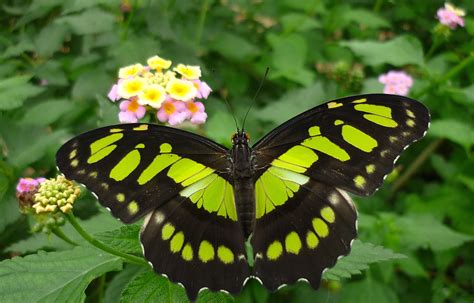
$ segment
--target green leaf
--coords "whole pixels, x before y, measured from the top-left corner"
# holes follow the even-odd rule
[[[69,100],[51,100],[36,104],[30,107],[21,121],[22,124],[30,124],[35,125],[46,126],[57,121],[65,114],[74,109],[74,103]],[[42,117],[39,120],[38,117]]]
[[[369,277],[363,280],[355,282],[349,283],[342,288],[341,295],[341,302],[348,303],[398,303],[399,301],[396,294],[390,287],[379,282]]]
[[[232,33],[228,32],[224,32],[217,36],[214,40],[209,46],[212,49],[218,52],[223,56],[232,60],[241,61],[247,61],[254,57],[258,55],[259,49],[254,45],[244,38]]]
[[[18,257],[0,262],[0,302],[81,302],[85,300],[85,290],[91,281],[107,272],[120,270],[122,266],[121,259],[93,248],[78,247],[73,250],[49,253],[41,251],[36,254],[23,257]]]
[[[356,55],[360,56],[363,62],[368,65],[374,66],[382,64],[389,64],[397,66],[400,66],[408,64],[412,64],[423,65],[423,50],[421,44],[418,39],[412,36],[404,35],[405,36],[400,36],[386,42],[366,41],[349,41],[341,42],[341,45],[350,48]]]
[[[123,226],[121,228],[96,234],[94,236],[96,239],[113,248],[121,252],[134,254],[141,255],[142,251],[139,239],[140,224],[131,225]]]
[[[93,8],[77,14],[61,17],[56,19],[55,23],[61,26],[69,26],[73,32],[78,35],[96,34],[103,32],[110,31],[114,28],[115,24],[115,20],[114,16],[97,8]]]
[[[446,138],[465,147],[467,149],[474,144],[474,128],[467,123],[458,120],[450,119],[439,119],[431,122],[431,125],[428,134],[432,136],[442,138]]]
[[[368,269],[370,264],[386,261],[406,258],[406,256],[401,254],[395,253],[391,250],[380,246],[375,246],[374,244],[361,242],[360,240],[354,240],[351,251],[349,255],[342,258],[337,262],[335,266],[324,273],[323,278],[327,280],[339,280],[342,278],[350,278],[352,275],[359,274],[364,270]]]
[[[431,216],[426,215],[422,216],[396,217],[396,223],[400,231],[400,241],[406,248],[414,250],[420,248],[430,248],[434,251],[440,251],[454,248],[459,246],[466,242],[474,240],[474,237],[454,231],[436,220]]]
[[[298,13],[288,13],[281,17],[281,22],[285,33],[298,32],[302,32],[318,28],[322,25],[313,17],[304,14]]]
[[[26,99],[37,95],[44,91],[44,88],[33,85],[29,83],[31,76],[16,76],[9,78],[0,80],[0,110],[9,110],[17,108],[21,106]]]
[[[225,145],[229,145],[231,133],[232,135],[235,131],[235,123],[233,119],[232,115],[227,112],[221,111],[217,111],[212,115],[210,116],[205,125],[206,135],[210,138],[221,144]]]
[[[45,27],[40,31],[38,35],[35,39],[35,50],[39,56],[43,57],[47,57],[51,55],[62,47],[65,38],[68,33],[68,29],[60,24],[55,23],[51,23]]]
[[[127,264],[122,271],[115,275],[112,279],[108,284],[104,296],[104,303],[114,303],[119,302],[121,293],[127,284],[145,269],[143,266],[140,266],[131,264]]]
[[[150,269],[136,276],[126,287],[122,292],[120,302],[141,302],[145,303],[152,302],[188,302],[184,289],[176,284],[170,282],[169,280],[162,276],[157,274]]]
[[[364,25],[369,28],[375,28],[390,27],[390,23],[385,19],[377,14],[367,10],[363,9],[359,9],[349,8],[351,9],[342,10],[342,14],[338,16],[339,22],[345,24],[349,24],[353,22],[359,24]]]
[[[112,81],[111,77],[101,68],[98,68],[85,71],[80,75],[74,84],[72,91],[72,95],[74,99],[94,99],[98,93],[106,94],[110,88]]]
[[[310,87],[292,90],[288,92],[278,100],[269,104],[256,112],[260,120],[273,122],[276,126],[277,125],[299,114],[308,109],[318,105],[325,101],[324,90],[321,83],[317,82]]]

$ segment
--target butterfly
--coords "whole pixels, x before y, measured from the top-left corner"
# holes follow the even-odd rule
[[[124,223],[132,223],[145,216],[140,235],[144,255],[156,273],[165,275],[172,281],[183,285],[189,298],[194,300],[201,289],[219,290],[237,294],[249,278],[255,278],[270,290],[276,290],[282,285],[304,280],[317,290],[325,269],[334,266],[339,257],[349,254],[352,242],[357,234],[357,212],[354,204],[347,192],[364,196],[370,195],[381,186],[386,175],[391,172],[398,157],[407,146],[424,136],[429,126],[430,117],[427,108],[417,101],[403,96],[382,94],[367,94],[334,100],[315,107],[283,123],[251,146],[247,132],[238,129],[232,138],[232,145],[230,149],[199,135],[174,128],[150,124],[122,124],[95,129],[73,138],[60,148],[56,156],[57,166],[65,177],[83,184],[98,197],[99,202]],[[253,255],[247,256],[245,243],[249,238]],[[253,259],[253,266],[249,267],[249,257]]]

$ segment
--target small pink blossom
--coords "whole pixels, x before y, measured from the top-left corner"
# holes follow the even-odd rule
[[[411,76],[402,71],[391,71],[386,74],[379,76],[379,82],[385,85],[384,89],[384,93],[391,94],[404,95],[404,96],[408,94],[409,90],[413,84],[413,80]]]
[[[185,104],[182,102],[169,99],[164,101],[161,107],[157,113],[157,117],[162,123],[167,122],[171,125],[175,125],[180,124],[188,117],[188,113],[187,113]]]
[[[120,108],[121,112],[119,114],[119,121],[122,123],[136,123],[139,119],[143,118],[146,112],[146,108],[138,103],[136,99],[131,99],[133,100],[128,100],[120,102]]]
[[[47,179],[43,178],[39,178],[35,179],[31,178],[20,178],[20,179],[16,187],[17,194],[18,193],[22,193],[31,192],[36,190],[40,183],[44,182]]]
[[[197,90],[197,98],[203,99],[207,99],[209,95],[212,90],[209,85],[205,82],[200,80],[193,80],[193,82]]]
[[[203,104],[204,103],[198,102],[190,101],[186,103],[186,106],[187,118],[190,119],[191,123],[196,124],[204,124],[207,118],[207,113],[205,112],[205,108]]]
[[[448,3],[446,3],[444,7],[445,8],[442,8],[438,9],[437,14],[439,20],[441,24],[445,25],[451,28],[451,29],[455,29],[458,25],[462,27],[464,27],[464,20],[462,17],[465,15],[463,10],[457,8]]]
[[[118,85],[116,84],[114,84],[111,88],[107,96],[113,102],[114,102],[120,99],[120,97],[118,93]]]

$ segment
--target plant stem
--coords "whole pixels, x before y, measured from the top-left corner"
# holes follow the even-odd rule
[[[441,39],[437,38],[435,38],[432,45],[431,46],[427,53],[425,57],[425,61],[427,61],[429,59],[442,43]]]
[[[417,93],[418,94],[413,95],[414,98],[418,98],[422,96],[439,84],[449,80],[460,72],[470,64],[474,62],[474,52],[471,52],[470,55],[463,60],[454,67],[447,72],[444,76],[434,81],[429,85],[422,90]]]
[[[78,222],[72,212],[66,213],[66,218],[81,236],[87,241],[94,246],[100,249],[109,253],[120,257],[126,260],[127,262],[140,265],[148,265],[146,261],[142,258],[121,252],[114,249],[97,240],[83,229]]]
[[[196,39],[196,48],[198,48],[200,44],[204,28],[204,26],[208,10],[209,10],[209,0],[204,0],[202,3],[200,11],[200,13],[197,26]]]
[[[58,227],[56,227],[52,229],[53,234],[54,234],[59,238],[70,244],[74,246],[77,246],[78,244],[65,235],[62,230]]]
[[[401,177],[396,180],[393,184],[390,192],[392,196],[402,187],[403,187],[414,174],[428,158],[441,144],[444,140],[442,138],[434,141],[429,144],[418,156],[410,165],[401,176]]]
[[[134,0],[132,4],[131,5],[131,10],[126,20],[125,21],[125,26],[124,31],[122,35],[122,41],[126,41],[128,37],[128,33],[130,25],[131,22],[134,16],[136,8],[138,4],[138,0]]]
[[[373,8],[373,11],[377,13],[378,12],[380,11],[384,1],[382,0],[377,0]]]

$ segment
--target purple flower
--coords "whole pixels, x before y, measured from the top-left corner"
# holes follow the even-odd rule
[[[391,71],[386,74],[380,75],[378,81],[386,86],[384,88],[384,93],[391,94],[404,95],[404,96],[408,94],[409,90],[413,84],[413,80],[411,76],[402,71]]]
[[[136,99],[131,99],[133,100],[128,100],[120,102],[120,108],[121,112],[119,114],[119,121],[122,123],[136,123],[139,119],[143,118],[146,112],[146,108],[138,103]]]
[[[47,179],[43,178],[39,178],[35,179],[31,178],[20,178],[20,179],[16,187],[16,191],[19,193],[31,192],[36,190],[40,183],[44,182]]]
[[[458,25],[462,27],[464,27],[464,20],[462,17],[466,14],[463,10],[456,7],[446,2],[444,8],[440,8],[437,12],[437,16],[441,24],[445,25],[451,28],[451,29],[455,29]]]
[[[170,99],[167,99],[161,106],[161,107],[157,113],[157,117],[162,123],[167,122],[171,125],[175,125],[180,124],[188,117],[188,113],[185,111],[186,107],[183,102]]]
[[[196,124],[204,124],[207,118],[207,113],[205,112],[205,108],[203,104],[204,103],[198,102],[190,101],[186,103],[186,110],[188,119],[190,119],[191,123]]]
[[[209,85],[205,82],[200,80],[193,80],[193,82],[197,90],[197,98],[203,99],[207,99],[209,95],[212,90]]]

